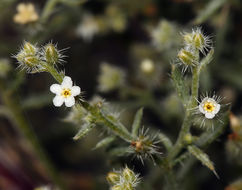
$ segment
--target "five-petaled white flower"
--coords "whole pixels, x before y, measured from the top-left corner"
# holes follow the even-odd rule
[[[75,98],[73,98],[81,93],[80,87],[76,86],[73,86],[73,83],[71,78],[67,76],[65,76],[61,85],[59,84],[54,84],[50,86],[50,90],[51,92],[56,94],[56,95],[53,100],[53,104],[57,107],[60,107],[64,102],[66,107],[72,107],[75,103]]]
[[[204,114],[207,119],[213,119],[218,112],[220,111],[220,107],[221,107],[219,103],[213,98],[205,97],[199,105],[198,108],[199,106],[199,111]]]

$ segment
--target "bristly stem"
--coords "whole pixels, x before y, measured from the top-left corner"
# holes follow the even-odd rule
[[[192,121],[191,115],[192,117],[192,109],[196,107],[197,106],[197,102],[199,85],[199,75],[198,66],[194,67],[193,66],[192,75],[192,82],[191,93],[191,97],[189,105],[187,109],[186,108],[185,116],[178,138],[174,146],[170,152],[168,156],[168,158],[170,161],[178,155],[181,150],[184,146],[183,139],[184,141],[184,137],[190,130],[190,129]],[[196,58],[198,62],[199,60],[199,52],[196,52]]]

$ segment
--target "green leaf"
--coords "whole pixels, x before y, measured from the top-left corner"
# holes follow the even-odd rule
[[[210,169],[216,176],[217,177],[219,178],[215,170],[213,163],[209,158],[209,156],[200,149],[194,145],[190,145],[189,147],[188,145],[188,150],[190,153],[191,154],[195,157],[200,161],[201,161],[201,163]]]
[[[164,145],[168,152],[169,150],[170,152],[170,148],[171,149],[173,145],[170,139],[169,140],[169,136],[168,138],[164,133],[159,132],[158,136],[161,141]]]
[[[131,142],[133,139],[132,135],[130,133],[124,125],[117,120],[117,119],[110,115],[107,115],[101,111],[100,113],[101,115],[99,116],[101,116],[100,120],[102,123],[102,124],[106,126],[116,135],[128,142]]]
[[[215,12],[225,4],[227,0],[211,0],[207,5],[199,14],[193,22],[196,25],[198,25],[204,22],[210,18]]]
[[[211,49],[210,51],[205,58],[202,59],[199,66],[199,72],[200,72],[212,61],[214,53],[214,49]]]
[[[135,137],[137,137],[138,133],[138,131],[141,125],[141,121],[143,116],[143,108],[140,108],[136,113],[132,126],[132,135]]]
[[[86,136],[95,126],[94,124],[84,124],[80,130],[78,132],[73,138],[74,140],[78,140]]]
[[[187,102],[189,98],[189,88],[187,82],[184,77],[183,78],[182,71],[178,68],[179,67],[173,64],[172,66],[172,70],[171,75],[173,83],[176,89],[178,95],[182,101],[185,107],[186,107]]]
[[[119,156],[128,155],[126,154],[130,151],[130,147],[117,147],[119,148],[115,148],[110,151],[110,154],[114,156]]]
[[[104,147],[108,145],[114,141],[115,139],[115,137],[113,136],[109,136],[111,137],[107,137],[103,139],[97,143],[94,149],[96,149]]]

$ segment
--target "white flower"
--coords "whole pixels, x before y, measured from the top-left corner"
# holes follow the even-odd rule
[[[200,112],[205,115],[206,118],[209,119],[213,119],[218,112],[220,111],[220,107],[221,107],[219,103],[213,98],[205,97],[199,105],[198,107]]]
[[[53,100],[53,104],[57,107],[60,107],[64,102],[66,107],[72,107],[75,103],[75,98],[73,98],[81,93],[80,87],[76,86],[73,86],[73,83],[71,78],[67,76],[65,76],[61,85],[58,84],[54,84],[50,86],[50,90],[51,92],[56,94],[56,95]]]
[[[87,14],[86,15],[85,14],[81,23],[78,27],[76,31],[77,35],[82,37],[84,40],[88,42],[91,41],[94,36],[94,35],[98,33],[99,29],[98,23],[95,17],[91,15]]]

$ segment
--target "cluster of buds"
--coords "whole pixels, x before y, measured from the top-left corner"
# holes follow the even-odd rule
[[[232,114],[230,114],[230,125],[232,132],[233,133],[229,134],[228,139],[226,143],[226,150],[228,153],[230,159],[237,161],[241,164],[242,156],[242,128],[241,119]]]
[[[43,68],[43,63],[51,64],[52,65],[54,64],[63,62],[63,57],[64,57],[61,53],[61,51],[58,51],[55,45],[51,43],[49,43],[43,47],[41,48],[38,47],[28,42],[24,42],[24,43],[18,54],[17,53],[14,57],[18,60],[19,66],[22,69],[26,69],[28,73],[29,72],[31,73],[45,71],[44,66]]]
[[[106,178],[111,187],[110,190],[135,190],[135,189],[140,181],[139,174],[136,174],[130,169],[126,166],[122,171],[119,171],[109,172]]]
[[[196,28],[190,33],[185,33],[183,34],[184,48],[181,49],[178,53],[178,63],[183,66],[183,70],[184,72],[189,68],[191,69],[199,64],[199,52],[200,52],[205,55],[207,51],[211,48],[212,48],[212,43],[210,37],[205,35],[202,31],[201,28]]]
[[[138,136],[136,140],[131,142],[130,153],[135,154],[138,159],[144,164],[144,160],[142,159],[151,159],[155,165],[155,161],[154,156],[157,155],[161,154],[161,152],[159,152],[157,144],[160,143],[160,140],[157,140],[157,135],[154,135],[152,136],[148,134],[149,129],[145,130],[143,128]]]

